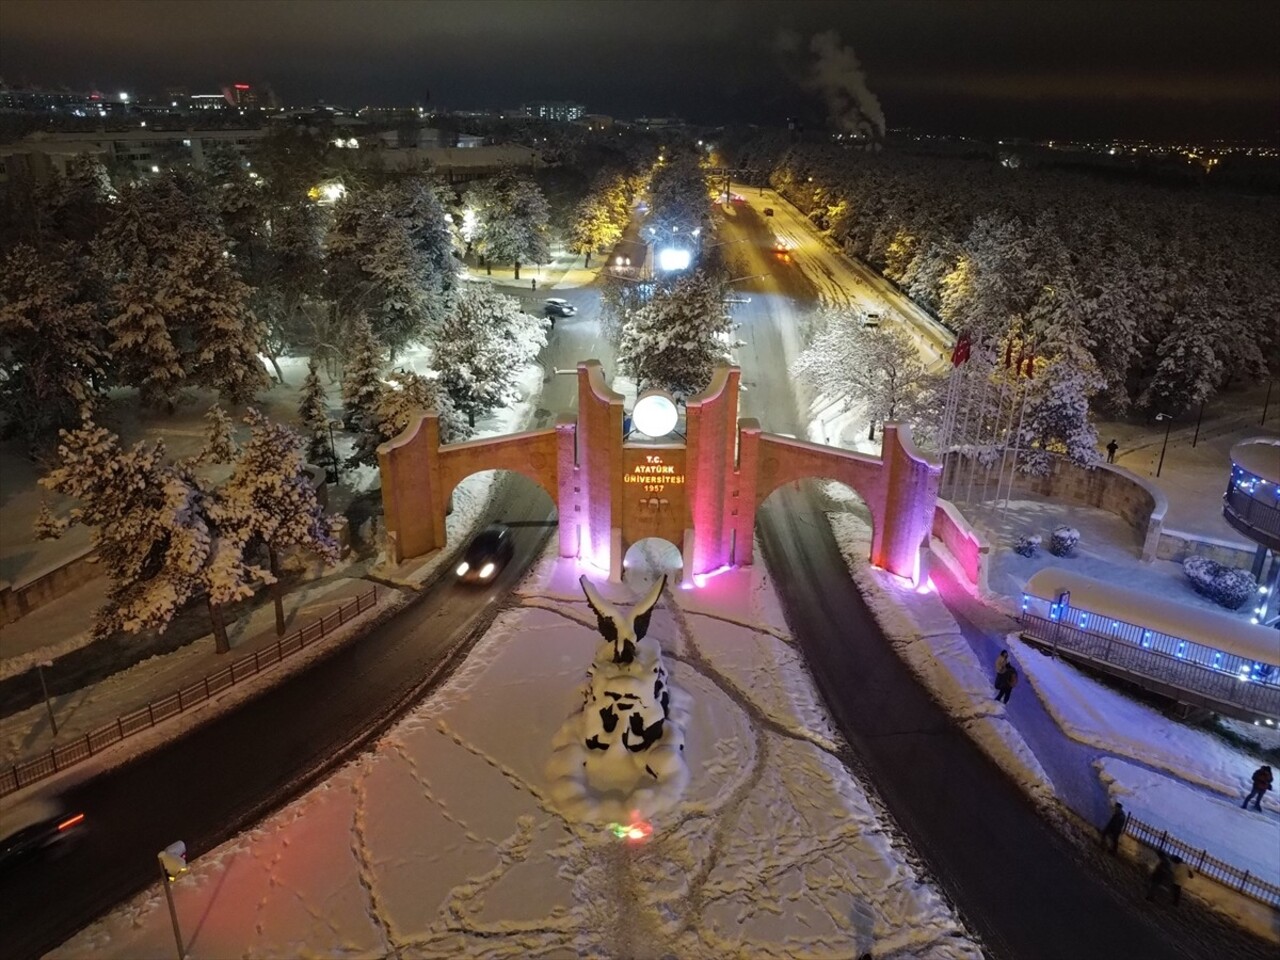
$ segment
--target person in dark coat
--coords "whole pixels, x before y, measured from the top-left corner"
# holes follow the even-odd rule
[[[1017,683],[1018,677],[1016,670],[1010,666],[1006,666],[1005,668],[996,679],[996,685],[997,693],[995,698],[996,700],[1007,704],[1011,695],[1012,690]]]
[[[1121,803],[1115,802],[1111,816],[1101,833],[1101,841],[1104,847],[1109,847],[1111,853],[1115,853],[1127,822],[1128,816]]]
[[[1117,440],[1113,438],[1106,446],[1108,456],[1107,463],[1114,463],[1118,447]]]
[[[1273,779],[1272,768],[1268,765],[1263,765],[1252,774],[1252,789],[1245,799],[1241,809],[1246,808],[1251,800],[1255,800],[1255,810],[1260,810],[1264,794],[1273,786]]]
[[[998,678],[1001,673],[1003,673],[1009,662],[1009,655],[1007,650],[1001,650],[995,662],[995,674]]]
[[[1169,855],[1160,850],[1158,861],[1150,876],[1146,899],[1151,900],[1156,890],[1164,886],[1170,890],[1172,901],[1175,906],[1179,905],[1183,884],[1194,874],[1178,855]]]

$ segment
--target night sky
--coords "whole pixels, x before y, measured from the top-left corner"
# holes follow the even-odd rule
[[[812,87],[812,36],[833,29],[854,50],[889,126],[995,136],[1276,137],[1280,131],[1280,2],[1085,0],[782,2],[671,0],[366,2],[218,0],[5,0],[0,5],[0,74],[6,82],[144,92],[174,86],[210,92],[233,80],[270,84],[285,103],[404,104],[419,102],[456,109],[512,106],[531,99],[579,99],[592,111],[624,117],[674,114],[699,122],[777,121],[794,114],[821,121],[824,100]]]

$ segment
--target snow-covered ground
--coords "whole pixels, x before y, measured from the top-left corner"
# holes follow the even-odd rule
[[[1122,760],[1104,757],[1095,762],[1099,775],[1113,799],[1123,803],[1129,814],[1159,830],[1165,830],[1191,846],[1254,876],[1280,883],[1280,825],[1273,816],[1240,809],[1239,802],[1212,796],[1167,777]],[[1275,936],[1271,911],[1237,895],[1207,876],[1194,873],[1187,886],[1189,894],[1203,899],[1247,927]],[[1154,853],[1133,843],[1133,851],[1147,864],[1154,864]],[[1198,858],[1186,860],[1195,869]]]
[[[1141,546],[1136,534],[1124,520],[1109,511],[1082,505],[1053,501],[1031,494],[1022,494],[1020,499],[1009,501],[1007,509],[1001,504],[963,505],[964,515],[990,547],[989,586],[993,592],[1017,599],[1031,576],[1044,567],[1058,566],[1104,582],[1123,582],[1130,588],[1222,614],[1247,619],[1251,614],[1250,603],[1234,611],[1218,605],[1194,591],[1179,562],[1160,560],[1141,562]],[[1071,557],[1057,557],[1046,549],[1053,529],[1064,524],[1079,530],[1082,536]],[[1024,558],[1011,549],[1018,535],[1041,535],[1043,546],[1034,558]]]
[[[1005,706],[993,700],[990,669],[980,662],[943,603],[927,584],[920,589],[887,572],[869,566],[871,528],[856,495],[839,483],[826,483],[826,494],[836,501],[845,500],[847,510],[828,513],[828,520],[852,577],[893,647],[935,698],[989,756],[1033,798],[1051,808],[1056,794],[1051,780],[1020,732],[1009,721]]]
[[[9,763],[30,757],[67,742],[225,666],[227,659],[214,654],[211,635],[172,651],[146,659],[74,692],[55,696],[52,700],[60,731],[54,737],[43,702],[0,719],[0,744]],[[30,615],[41,619],[30,626],[41,628],[51,623],[72,634],[47,633],[45,637],[62,637],[55,642],[72,649],[87,642],[92,610],[102,600],[102,593],[85,587]],[[465,541],[485,511],[499,473],[487,471],[469,476],[455,488],[452,511],[445,521],[449,544]],[[371,582],[358,579],[344,579],[295,588],[285,600],[293,619],[290,630],[319,617],[335,604],[370,588]],[[539,368],[532,364],[519,379],[525,401],[498,411],[478,425],[480,436],[502,434],[521,429],[535,407],[541,380]],[[265,602],[246,616],[227,625],[234,658],[275,642],[272,606]],[[392,571],[375,564],[371,571],[379,579],[417,586],[434,577],[449,551],[439,551]],[[0,668],[24,666],[53,654],[50,645],[19,654],[1,664]],[[424,366],[430,358],[407,354],[402,365]],[[301,382],[301,374],[282,362],[288,380]],[[251,684],[272,683],[272,671],[267,671]],[[16,633],[29,627],[26,618],[9,626]],[[359,565],[349,572],[358,578]],[[112,750],[128,751],[124,744]]]
[[[568,822],[551,802],[544,770],[556,729],[581,702],[584,673],[600,640],[577,582],[579,565],[553,557],[553,547],[457,673],[364,755],[254,829],[197,859],[173,888],[190,957],[372,956],[843,957],[980,957],[980,951],[866,791],[839,761],[831,725],[781,623],[766,574],[758,568],[724,574],[702,590],[668,592],[659,603],[649,634],[661,644],[672,678],[692,699],[685,754],[692,776],[683,798],[642,843],[619,840],[611,830]],[[154,887],[98,920],[51,956],[165,957],[174,949],[162,891]],[[601,585],[611,599],[629,602],[648,588],[649,569],[632,564],[628,586]]]
[[[1169,773],[1239,803],[1250,788],[1250,777],[1261,761],[1212,734],[1169,719],[1157,711],[1095,681],[1071,665],[1047,656],[1011,635],[1007,645],[1047,709],[1064,732],[1073,739]],[[1280,799],[1274,791],[1268,794],[1264,807],[1274,813],[1280,813]],[[1280,846],[1280,820],[1275,825],[1275,842]]]

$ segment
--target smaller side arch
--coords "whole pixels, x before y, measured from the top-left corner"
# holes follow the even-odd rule
[[[508,470],[519,473],[538,484],[558,506],[560,492],[558,480],[557,431],[552,428],[446,445],[439,448],[440,474],[444,503],[460,481],[475,473],[488,470]]]

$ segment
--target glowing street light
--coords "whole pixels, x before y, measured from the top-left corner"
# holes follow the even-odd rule
[[[661,389],[650,389],[641,394],[637,400],[632,412],[632,423],[635,429],[644,435],[655,439],[666,436],[675,428],[678,422],[678,411],[675,401],[671,395]]]
[[[658,255],[658,264],[660,269],[669,272],[679,271],[687,269],[691,262],[690,251],[676,248],[663,248]]]
[[[185,960],[186,955],[171,887],[172,882],[188,871],[185,842],[176,841],[157,854],[177,949],[178,960]]]

